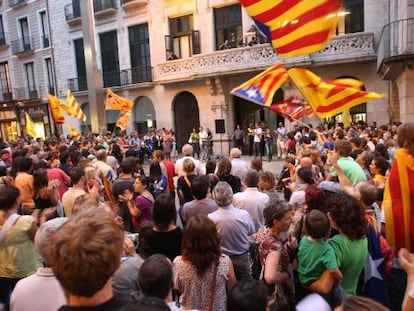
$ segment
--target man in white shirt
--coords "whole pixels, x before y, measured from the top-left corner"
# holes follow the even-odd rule
[[[239,177],[241,181],[243,181],[249,168],[248,163],[241,159],[241,150],[238,148],[232,148],[230,151],[230,158],[232,167],[231,172],[232,175]]]
[[[244,183],[247,188],[242,192],[234,194],[233,199],[233,204],[234,206],[247,211],[250,215],[252,219],[255,226],[256,233],[259,229],[265,225],[263,214],[263,211],[267,202],[269,201],[269,196],[266,194],[258,190],[257,185],[259,180],[259,176],[257,170],[249,169],[244,179]]]
[[[263,129],[261,128],[259,123],[256,123],[254,131],[254,150],[256,158],[258,156],[262,157],[261,156],[261,151],[260,147],[262,135],[263,133]]]
[[[204,174],[204,170],[202,165],[200,161],[195,159],[192,156],[193,151],[193,147],[189,144],[185,144],[182,148],[183,157],[176,161],[175,168],[175,173],[179,176],[177,177],[183,176],[187,175],[186,174],[183,169],[183,164],[184,160],[188,158],[192,160],[195,166],[195,171],[193,172],[197,175],[202,175]]]

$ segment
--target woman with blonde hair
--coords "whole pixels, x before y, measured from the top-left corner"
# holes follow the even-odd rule
[[[215,223],[206,216],[200,214],[191,218],[185,231],[182,246],[182,256],[175,257],[174,264],[175,286],[181,294],[182,309],[214,310],[226,310],[227,296],[227,291],[231,290],[236,283],[236,278],[231,260],[228,256],[221,253],[220,242],[220,236],[217,231]]]

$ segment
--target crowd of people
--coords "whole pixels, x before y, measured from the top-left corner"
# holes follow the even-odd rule
[[[294,126],[288,131],[281,122],[274,132],[258,123],[250,126],[246,133],[238,126],[234,134],[235,144],[228,155],[211,158],[208,142],[211,132],[202,128],[193,129],[178,158],[173,131],[163,129],[144,136],[84,135],[79,140],[68,137],[0,142],[0,302],[5,311],[44,310],[295,310],[414,310],[414,236],[411,225],[414,161],[414,123],[381,125],[360,123],[347,128],[326,126]],[[274,154],[285,164],[281,172],[264,171],[261,157],[266,147],[269,162]],[[245,142],[252,157],[249,163],[241,159]]]

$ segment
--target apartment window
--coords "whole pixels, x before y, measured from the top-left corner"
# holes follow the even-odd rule
[[[167,60],[179,58],[187,58],[195,54],[199,54],[201,52],[200,43],[200,36],[198,30],[193,30],[193,15],[187,15],[183,16],[169,19],[170,35],[165,36],[166,52],[166,56]]]
[[[52,59],[50,58],[45,58],[44,61],[46,77],[47,85],[47,90],[49,94],[55,95],[54,85],[53,78],[53,70]]]
[[[12,92],[10,76],[9,67],[7,62],[2,62],[4,63],[0,63],[0,77],[1,89],[3,96],[3,100],[12,100]]]
[[[35,63],[31,62],[23,65],[24,71],[24,76],[26,84],[26,94],[28,99],[38,98],[37,90],[36,88],[35,75],[34,64]]]
[[[337,30],[337,34],[344,34],[360,32],[364,31],[364,0],[344,0],[343,5],[343,15],[341,14],[338,24]]]
[[[0,45],[4,45],[6,44],[5,33],[3,23],[3,17],[4,16],[0,15]]]
[[[118,52],[117,35],[116,31],[113,31],[100,34],[100,40],[101,56],[104,87],[115,86],[119,86],[120,84],[119,60],[118,56]]]
[[[41,43],[43,48],[46,48],[50,46],[49,32],[48,21],[46,11],[42,11],[40,12],[39,13],[39,19],[40,29]]]
[[[74,40],[75,57],[76,63],[77,75],[77,79],[71,80],[69,87],[71,90],[82,91],[80,90],[85,90],[87,89],[86,68],[84,52],[84,49],[83,38]]]
[[[22,51],[32,50],[31,44],[31,40],[29,30],[28,20],[27,17],[26,17],[18,20],[19,29],[21,42],[22,44]]]
[[[131,66],[131,82],[136,83],[152,81],[151,61],[150,54],[149,39],[148,24],[143,24],[128,28]]]
[[[241,8],[239,4],[228,6],[221,8],[215,8],[214,11],[215,33],[216,39],[216,49],[218,50],[220,46],[227,40],[229,45],[232,47],[237,47],[239,40],[243,38]]]

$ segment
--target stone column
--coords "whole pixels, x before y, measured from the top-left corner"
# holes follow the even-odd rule
[[[105,105],[103,95],[103,89],[102,74],[97,65],[95,31],[95,22],[94,15],[93,0],[81,0],[80,4],[82,25],[84,49],[87,79],[88,93],[91,123],[91,128],[93,133],[99,133],[103,134],[106,130]]]
[[[414,81],[414,71],[410,68],[412,65],[407,64],[405,69],[402,74],[398,77],[396,81],[398,89],[399,100],[400,106],[400,121],[404,123],[405,122],[414,122],[414,87],[413,89]]]

